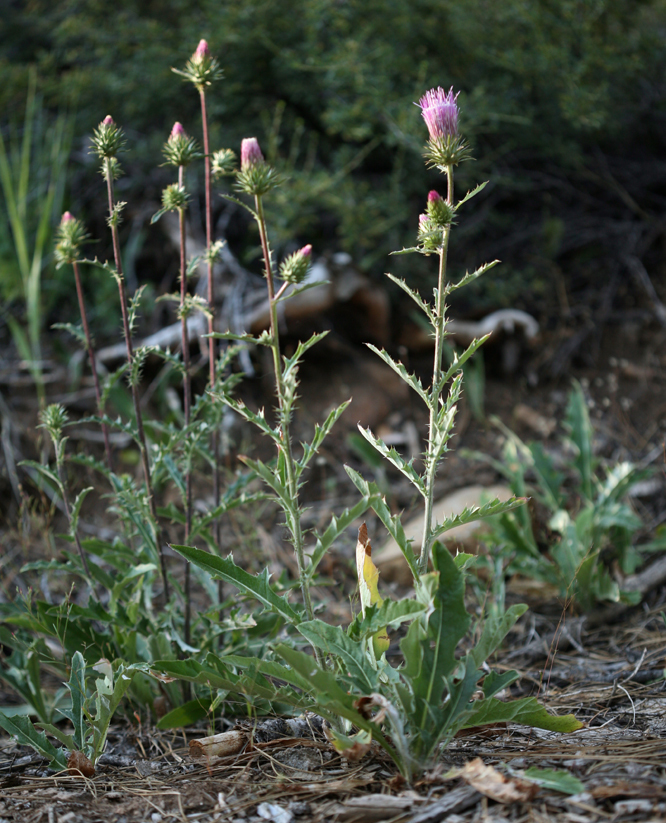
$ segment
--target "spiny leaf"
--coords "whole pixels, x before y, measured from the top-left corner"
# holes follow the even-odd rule
[[[365,429],[359,423],[358,428],[361,434],[381,455],[395,466],[418,490],[425,499],[427,493],[422,479],[414,469],[411,461],[405,461],[400,455],[395,448],[387,446],[382,439],[375,436],[369,428]]]
[[[232,557],[223,558],[192,547],[173,545],[172,548],[188,560],[208,572],[214,579],[222,579],[230,583],[246,593],[252,595],[269,608],[284,617],[293,624],[297,626],[301,619],[300,615],[292,608],[284,598],[276,594],[270,587],[268,569],[264,569],[260,575],[253,575],[238,567],[233,561]]]
[[[433,539],[436,539],[451,529],[492,516],[502,514],[515,509],[523,505],[527,502],[528,498],[519,498],[513,497],[507,501],[502,501],[495,499],[480,506],[465,507],[462,512],[449,516],[440,524],[435,525],[432,533]]]
[[[63,771],[67,769],[67,764],[63,750],[55,748],[46,737],[44,733],[37,730],[32,723],[29,718],[19,715],[9,716],[0,711],[0,726],[9,734],[16,737],[19,744],[29,746],[52,763],[56,769]]]
[[[374,352],[402,378],[422,399],[428,406],[430,401],[426,392],[423,387],[421,382],[414,374],[410,374],[402,363],[396,361],[383,349],[379,349],[372,344],[366,343],[366,346]]]

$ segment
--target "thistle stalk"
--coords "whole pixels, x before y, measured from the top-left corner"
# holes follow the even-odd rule
[[[438,462],[435,453],[434,435],[436,428],[436,418],[439,410],[441,393],[443,388],[440,384],[441,379],[446,307],[445,300],[446,270],[448,249],[451,227],[449,223],[443,230],[441,244],[437,252],[439,259],[437,295],[435,310],[435,347],[432,384],[430,394],[429,425],[429,433],[426,464],[425,483],[426,494],[425,499],[424,526],[421,550],[419,558],[419,574],[427,573],[432,543],[434,488]],[[447,180],[447,204],[453,207],[453,166],[449,164],[446,168]]]
[[[187,325],[186,298],[187,288],[186,249],[185,208],[179,208],[180,252],[180,305],[184,377],[183,381],[184,389],[184,426],[186,433],[189,428],[191,417],[191,387],[189,343]],[[185,512],[185,543],[188,544],[192,521],[192,477],[190,456],[186,454],[186,464],[185,483],[186,487]],[[185,599],[185,610],[184,631],[185,641],[189,646],[191,630],[191,575],[189,562],[185,561],[184,595]],[[178,171],[178,183],[180,189],[184,189],[184,166],[180,165]]]
[[[130,370],[134,360],[134,355],[128,311],[126,290],[121,258],[117,222],[114,218],[114,208],[113,165],[110,156],[105,156],[103,160],[107,190],[109,216],[117,278],[128,364]],[[160,560],[165,597],[167,601],[170,595],[165,560],[162,547],[161,532],[158,521],[152,483],[148,451],[144,428],[138,388],[133,380],[130,385],[136,420],[140,454],[151,517],[154,523],[156,550]]]
[[[283,413],[281,427],[281,447],[284,453],[288,487],[291,504],[294,508],[290,526],[299,575],[299,582],[308,619],[313,621],[314,615],[308,578],[306,572],[303,536],[298,508],[298,485],[294,468],[288,417]],[[262,199],[261,195],[255,194],[254,199],[264,261],[270,312],[271,336],[271,345],[279,409],[284,412],[285,394],[279,339],[276,295]],[[315,648],[318,661],[319,656]]]

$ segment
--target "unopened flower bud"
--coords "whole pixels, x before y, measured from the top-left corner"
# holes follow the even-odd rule
[[[172,128],[169,139],[170,141],[174,141],[178,138],[187,137],[184,129],[180,122],[176,122]]]
[[[211,56],[210,50],[206,39],[201,39],[195,51],[188,61],[183,71],[174,68],[173,71],[193,83],[200,92],[203,92],[208,85],[213,81],[222,77],[222,73],[219,67],[217,60]]]
[[[55,253],[58,268],[66,263],[71,264],[79,259],[81,246],[87,241],[88,236],[82,223],[77,219],[67,210],[62,216],[60,224],[57,231]]]
[[[92,140],[92,152],[96,154],[101,158],[114,158],[122,148],[125,142],[124,136],[122,130],[116,124],[111,116],[107,115],[94,132]]]
[[[309,271],[312,246],[308,244],[285,259],[280,268],[280,275],[283,280],[294,285],[302,283]]]
[[[427,200],[427,215],[434,225],[438,227],[443,227],[448,225],[452,222],[454,215],[454,211],[448,202],[441,197],[438,192],[433,190],[429,192]]]
[[[201,39],[192,57],[192,61],[198,63],[202,62],[205,58],[210,58],[210,51],[206,39]]]
[[[173,127],[166,143],[163,148],[163,153],[166,159],[167,164],[175,166],[187,166],[194,159],[201,156],[197,146],[196,141],[188,136],[180,122],[176,122]]]
[[[243,139],[241,145],[241,169],[245,171],[254,166],[265,161],[258,142],[255,137]]]
[[[236,156],[232,149],[220,149],[212,154],[211,161],[211,171],[214,179],[227,175],[233,174],[237,171],[236,164]]]

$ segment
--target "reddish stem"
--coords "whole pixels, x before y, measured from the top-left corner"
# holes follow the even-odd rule
[[[147,445],[146,441],[139,396],[137,387],[132,381],[131,390],[136,421],[141,459],[151,516],[154,522],[156,549],[160,560],[165,598],[169,600],[169,588],[164,555],[162,548],[161,530],[158,523],[152,484]],[[131,370],[134,359],[126,292],[121,259],[117,225],[112,222],[111,227],[113,246],[120,300],[124,334],[126,346],[128,365]],[[106,175],[109,215],[113,214],[114,206],[113,183],[111,165],[107,157],[106,164]]]

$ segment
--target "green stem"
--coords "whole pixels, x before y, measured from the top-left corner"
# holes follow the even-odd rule
[[[313,621],[314,615],[305,563],[303,532],[301,528],[298,495],[298,486],[291,447],[288,415],[284,414],[285,394],[278,330],[277,306],[266,227],[261,196],[255,194],[255,204],[265,266],[270,311],[271,333],[271,344],[279,408],[281,412],[281,447],[284,453],[287,475],[287,481],[291,506],[289,522],[298,568],[300,585],[308,619]],[[319,663],[319,654],[315,648],[315,654]]]
[[[131,391],[136,421],[139,447],[150,512],[154,524],[156,551],[160,560],[165,599],[169,600],[169,588],[165,560],[162,548],[161,530],[158,523],[152,484],[147,445],[143,423],[138,387],[131,381]],[[131,370],[134,359],[124,277],[120,252],[118,229],[116,223],[112,220],[111,228],[123,326],[127,355],[128,366]],[[113,215],[114,203],[113,180],[110,158],[105,158],[105,176],[107,184],[109,215]]]
[[[103,417],[105,412],[102,400],[99,380],[97,371],[94,348],[88,323],[82,286],[77,262],[73,260],[72,264],[73,268],[82,324],[84,331],[93,380],[98,410],[98,414]],[[113,461],[110,443],[108,425],[102,422],[101,426],[103,434],[107,464],[110,472],[113,472]]]
[[[440,406],[442,365],[446,307],[445,298],[446,268],[450,231],[450,225],[445,228],[440,249],[438,250],[439,266],[435,314],[435,348],[432,383],[430,394],[430,408],[427,455],[426,460],[426,488],[423,536],[418,568],[420,574],[426,574],[428,567],[432,541],[432,518],[434,499],[434,487],[438,461],[435,454],[435,434]],[[446,169],[447,177],[447,202],[453,206],[453,167],[449,165]]]

